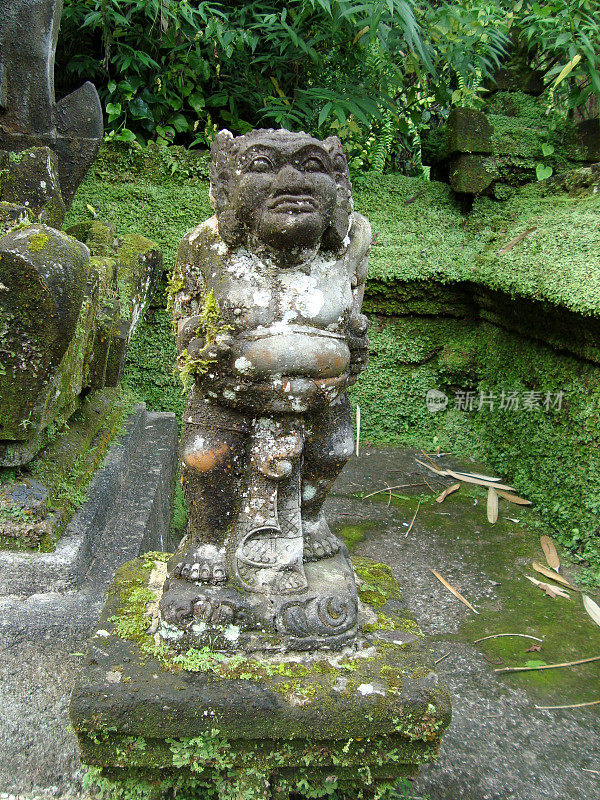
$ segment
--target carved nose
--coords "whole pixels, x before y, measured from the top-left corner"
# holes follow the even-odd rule
[[[290,164],[284,164],[277,174],[277,183],[287,185],[291,183],[300,182],[302,178],[302,173]]]

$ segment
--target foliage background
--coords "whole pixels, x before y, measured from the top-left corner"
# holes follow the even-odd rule
[[[382,172],[386,167],[411,173],[419,171],[418,131],[444,118],[453,105],[477,105],[493,82],[493,74],[509,53],[541,69],[546,75],[550,101],[566,111],[585,108],[591,96],[600,94],[600,21],[591,0],[552,0],[543,4],[521,0],[460,0],[452,3],[415,0],[289,0],[285,3],[269,0],[217,2],[210,0],[65,0],[57,60],[58,91],[64,94],[89,78],[97,84],[104,104],[109,138],[145,143],[151,140],[205,148],[220,126],[241,133],[254,126],[281,126],[324,136],[335,131],[342,138],[354,172]]]

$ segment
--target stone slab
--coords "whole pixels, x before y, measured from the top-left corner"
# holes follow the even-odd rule
[[[173,414],[148,413],[141,403],[127,421],[124,433],[111,447],[102,467],[95,475],[89,487],[86,500],[73,517],[52,553],[0,551],[0,595],[28,596],[39,593],[73,591],[81,586],[103,534],[110,529],[120,530],[120,559],[115,561],[114,566],[149,549],[161,550],[168,526],[177,440],[177,425]],[[132,519],[123,520],[122,510],[124,497],[129,498],[128,509],[134,502],[136,512]]]
[[[450,719],[450,699],[422,646],[420,630],[401,603],[396,581],[388,567],[361,560],[355,564],[362,597],[378,603],[372,608],[361,602],[364,625],[357,645],[335,654],[322,651],[242,658],[192,649],[182,655],[152,637],[152,610],[158,608],[165,565],[151,556],[128,563],[118,570],[71,699],[71,718],[85,763],[109,769],[119,767],[121,778],[131,777],[138,770],[175,770],[181,781],[201,771],[208,781],[218,785],[230,769],[239,769],[242,779],[251,768],[263,774],[272,791],[279,785],[294,790],[299,779],[347,781],[355,790],[366,781],[387,781],[415,772],[419,764],[433,760]],[[294,770],[291,784],[283,773]],[[215,764],[214,749],[223,752]],[[225,790],[218,797],[230,797]]]

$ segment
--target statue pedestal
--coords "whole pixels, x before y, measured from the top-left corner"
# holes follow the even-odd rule
[[[385,785],[415,773],[420,763],[434,760],[450,716],[449,696],[422,647],[419,628],[401,604],[399,589],[388,567],[363,559],[353,559],[361,601],[362,632],[356,646],[340,652],[288,653],[280,656],[258,657],[229,656],[203,648],[177,653],[156,636],[158,606],[167,565],[148,554],[119,568],[71,700],[71,720],[78,737],[82,760],[105,787],[136,789],[136,797],[159,797],[175,787],[180,794],[192,790],[206,798],[263,800],[294,795],[364,798],[385,796]]]

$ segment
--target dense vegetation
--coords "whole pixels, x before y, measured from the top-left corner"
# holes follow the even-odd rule
[[[452,105],[478,105],[500,64],[511,58],[527,62],[544,72],[550,102],[568,112],[575,108],[586,110],[591,94],[600,95],[600,19],[592,13],[597,3],[590,0],[554,0],[541,4],[525,0],[462,0],[452,3],[417,0],[289,0],[285,3],[269,0],[217,2],[210,0],[65,0],[58,55],[59,90],[67,92],[86,78],[96,82],[105,105],[108,137],[145,144],[149,140],[205,147],[220,126],[240,133],[253,126],[283,126],[324,135],[334,132],[341,136],[355,172],[382,172],[385,166],[409,172],[419,168],[417,132],[448,113]]]

